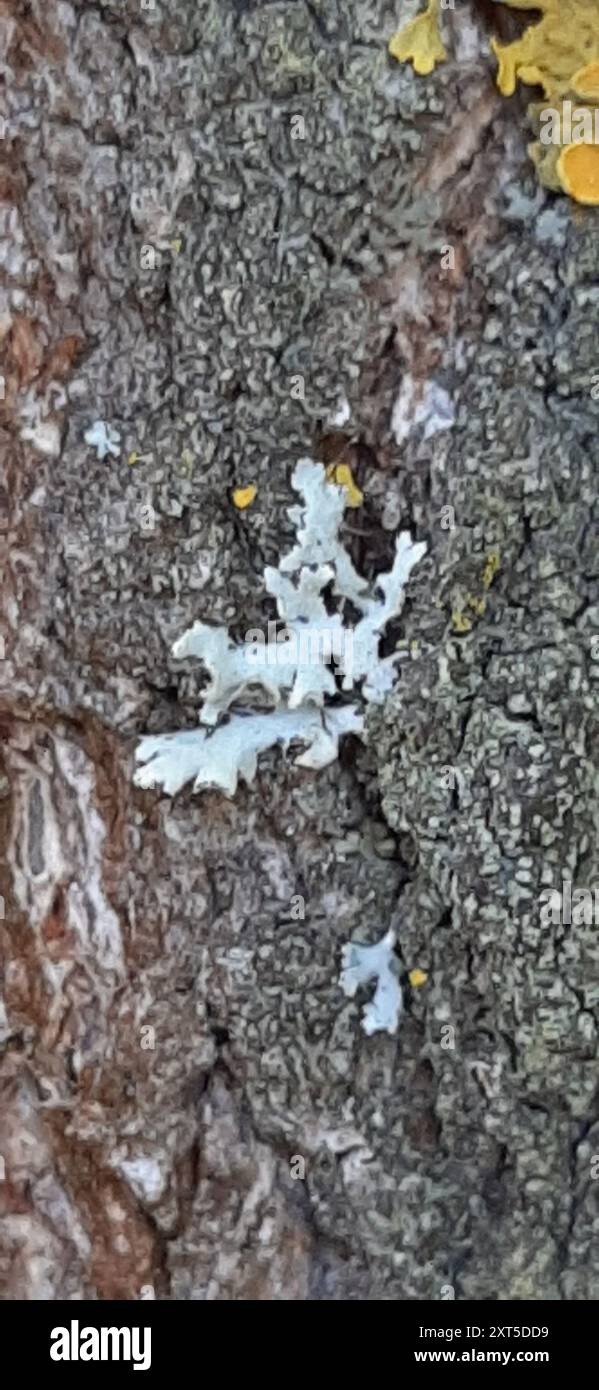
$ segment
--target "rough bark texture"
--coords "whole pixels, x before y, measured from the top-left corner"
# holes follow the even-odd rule
[[[451,58],[426,81],[390,60],[385,44],[409,9],[401,0],[171,0],[107,3],[1,0],[0,47],[9,76],[2,181],[2,499],[8,558],[3,571],[1,696],[3,857],[0,1285],[3,1298],[351,1299],[366,1298],[566,1299],[598,1297],[598,923],[544,924],[540,891],[599,884],[595,839],[599,585],[592,547],[598,403],[592,399],[598,268],[597,215],[537,189],[526,154],[526,102],[497,97],[484,19],[464,0],[444,16]],[[398,521],[429,544],[394,639],[405,652],[397,693],[370,719],[368,747],[348,740],[339,762],[315,777],[273,752],[232,803],[216,793],[168,799],[131,788],[132,752],[140,733],[194,725],[202,674],[170,659],[170,643],[197,616],[227,624],[236,636],[273,616],[260,576],[292,542],[290,472],[301,455],[348,458],[367,499],[345,530],[355,561],[370,575],[387,566]],[[363,1036],[359,1005],[337,987],[341,943],[376,940],[396,922],[403,969],[428,971],[427,985],[411,991],[399,1036]],[[450,395],[454,424],[433,434],[408,419],[412,395],[434,381]],[[121,455],[98,461],[82,435],[100,417],[122,433]],[[232,485],[258,484],[257,503],[241,516],[230,503]],[[326,424],[343,394],[352,410],[341,437]]]

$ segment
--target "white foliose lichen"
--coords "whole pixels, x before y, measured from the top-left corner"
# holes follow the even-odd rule
[[[316,708],[297,711],[276,710],[269,714],[238,714],[211,732],[201,729],[144,738],[135,756],[146,765],[136,773],[135,782],[142,787],[160,786],[171,796],[193,779],[193,791],[218,787],[231,797],[235,795],[239,777],[250,783],[256,775],[258,754],[277,744],[287,746],[293,741],[303,742],[308,746],[295,760],[296,764],[311,769],[321,769],[336,758],[340,736],[351,732],[359,735],[363,729],[363,721],[354,706],[342,706],[322,713]]]
[[[297,764],[319,769],[337,758],[339,738],[345,733],[363,734],[363,718],[356,704],[331,705],[324,702],[359,685],[363,700],[381,702],[394,684],[397,656],[380,657],[378,643],[386,624],[401,611],[406,580],[427,549],[425,543],[414,543],[405,531],[398,535],[393,569],[377,578],[373,588],[355,569],[338,536],[345,503],[345,490],[328,481],[323,465],[302,458],[294,471],[292,482],[303,503],[288,510],[297,532],[297,543],[276,569],[268,566],[264,573],[266,591],[276,598],[279,618],[285,622],[285,633],[266,641],[263,632],[253,630],[242,645],[235,645],[226,629],[197,622],[172,646],[175,658],[196,657],[207,667],[211,677],[199,715],[201,729],[143,738],[137,749],[135,782],[142,787],[159,786],[170,796],[192,779],[195,791],[216,787],[233,797],[240,777],[249,783],[256,775],[258,753],[276,745],[305,744]],[[231,711],[233,703],[242,698],[246,706],[258,689],[275,707],[270,711]],[[322,593],[330,584],[339,603],[339,611],[329,614]],[[344,623],[344,600],[349,600],[360,616],[354,627]]]
[[[98,420],[85,432],[84,439],[89,446],[95,449],[99,460],[103,461],[108,455],[119,456],[120,452],[121,436],[116,429],[102,420]]]
[[[399,963],[394,953],[395,933],[390,929],[379,942],[369,946],[350,942],[342,948],[342,971],[338,982],[346,996],[353,999],[359,987],[377,981],[375,994],[363,1011],[362,1026],[365,1033],[370,1036],[377,1031],[385,1031],[392,1035],[396,1033],[403,1006],[402,992],[398,977]]]

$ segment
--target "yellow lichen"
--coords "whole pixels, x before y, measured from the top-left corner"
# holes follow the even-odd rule
[[[528,109],[529,116],[539,138],[527,148],[536,167],[539,180],[544,186],[556,192],[567,192],[576,200],[593,202],[594,169],[596,157],[591,153],[586,161],[570,157],[560,162],[562,153],[571,146],[584,145],[588,148],[599,145],[599,102],[587,98],[584,105],[580,105],[573,87],[565,98],[553,99],[550,108],[543,102],[531,104]]]
[[[400,62],[411,61],[415,72],[419,75],[428,75],[433,71],[436,63],[444,61],[447,55],[439,30],[439,0],[428,0],[426,11],[420,14],[394,35],[389,44],[389,53]]]
[[[453,630],[460,634],[464,634],[472,630],[473,624],[473,619],[465,613],[465,608],[468,607],[477,618],[482,617],[486,610],[486,598],[467,593],[460,606],[458,606],[453,610],[451,619]]]
[[[499,64],[497,84],[503,95],[512,95],[517,81],[541,87],[551,107],[532,105],[528,111],[541,137],[529,147],[529,153],[536,167],[540,183],[555,191],[564,191],[581,204],[598,205],[599,157],[593,135],[598,127],[599,113],[595,107],[576,108],[576,97],[591,103],[599,101],[599,0],[536,0],[534,8],[542,11],[540,20],[528,26],[521,38],[507,46],[491,41]],[[503,0],[514,9],[528,8],[528,0]],[[557,136],[547,128],[547,118],[556,124]],[[580,142],[587,153],[579,152]]]
[[[175,238],[170,243],[172,251],[175,256],[180,254],[182,247],[182,242],[181,238]]]
[[[253,483],[243,488],[238,488],[233,491],[233,503],[238,510],[244,510],[252,504],[257,494],[257,487]]]
[[[136,451],[132,451],[128,457],[128,465],[133,466],[138,462],[138,455]]]
[[[412,988],[416,989],[422,987],[428,981],[428,973],[418,968],[415,968],[409,972],[409,982]]]
[[[533,8],[541,11],[541,19],[528,26],[520,38],[508,45],[503,45],[494,39],[490,43],[499,63],[497,84],[502,94],[508,96],[513,94],[517,81],[542,86],[546,98],[560,96],[571,87],[573,74],[578,73],[582,66],[595,66],[599,55],[599,5],[596,0],[535,0]],[[531,9],[529,0],[503,0],[513,9]]]
[[[363,504],[363,494],[354,481],[351,469],[347,464],[330,464],[326,471],[327,480],[345,488],[345,506],[352,508],[356,508]]]
[[[571,86],[576,95],[580,97],[599,101],[599,58],[580,69],[572,78]]]
[[[556,170],[562,188],[573,198],[580,203],[590,206],[599,206],[599,145],[591,144],[570,144],[562,150],[557,161]]]
[[[453,611],[451,620],[453,628],[456,633],[463,634],[469,632],[472,628],[472,622],[459,608]]]
[[[541,15],[532,21],[517,40],[506,45],[492,38],[491,47],[498,61],[497,86],[503,95],[509,97],[514,93],[517,83],[541,87],[564,132],[558,139],[545,128],[540,130],[541,138],[529,146],[529,153],[536,167],[540,183],[557,192],[565,191],[577,202],[597,206],[597,154],[570,154],[569,145],[583,142],[589,147],[599,147],[598,135],[568,133],[571,107],[566,116],[563,105],[581,98],[595,106],[573,113],[574,117],[594,122],[595,133],[599,127],[599,0],[501,0],[514,10],[539,10]],[[412,61],[415,72],[428,74],[447,56],[438,31],[439,0],[430,0],[426,9],[391,39],[389,50],[399,61]],[[532,105],[528,114],[541,125],[541,116],[548,117],[547,109]]]
[[[500,556],[498,550],[492,550],[487,557],[482,578],[482,582],[485,589],[489,589],[500,567]]]
[[[482,597],[476,597],[469,594],[467,600],[469,606],[475,613],[479,617],[483,616],[486,610],[486,599]]]
[[[539,181],[544,186],[555,192],[563,192],[556,170],[557,162],[560,152],[560,147],[555,145],[544,146],[538,140],[528,145],[528,153],[536,168]]]

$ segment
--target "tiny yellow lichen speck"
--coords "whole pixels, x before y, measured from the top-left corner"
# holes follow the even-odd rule
[[[351,469],[347,464],[330,464],[326,472],[327,480],[345,488],[345,506],[352,508],[356,508],[362,505],[364,499],[363,494],[354,481]]]
[[[469,594],[467,600],[469,606],[474,612],[479,617],[483,616],[486,610],[486,599],[483,597],[477,597]]]
[[[482,578],[483,585],[485,589],[489,589],[500,567],[500,558],[498,550],[492,550],[487,557]]]
[[[461,610],[457,609],[452,612],[452,625],[455,632],[461,634],[469,632],[472,628],[472,622]]]
[[[252,504],[257,494],[257,488],[253,483],[244,488],[238,488],[233,491],[233,503],[238,510],[245,510]]]

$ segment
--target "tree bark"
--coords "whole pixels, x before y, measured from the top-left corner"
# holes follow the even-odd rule
[[[5,533],[0,679],[3,955],[0,1079],[0,1294],[7,1299],[591,1299],[599,1296],[596,1233],[598,1188],[596,739],[599,606],[593,531],[597,422],[597,214],[538,188],[527,154],[526,100],[498,97],[484,17],[472,3],[444,15],[449,59],[426,80],[389,58],[386,43],[410,10],[399,0],[157,0],[156,4],[2,0],[0,41],[9,76],[2,181],[2,491]],[[349,462],[365,499],[343,531],[356,565],[369,577],[389,567],[398,525],[429,543],[392,642],[403,652],[396,692],[369,716],[367,745],[348,739],[336,764],[315,775],[276,751],[262,757],[256,782],[229,800],[215,792],[169,798],[132,787],[133,750],[141,734],[195,725],[203,673],[170,657],[171,642],[197,618],[227,625],[236,638],[273,617],[261,575],[293,543],[291,471],[301,456]],[[376,940],[396,925],[407,1009],[396,1038],[362,1033],[360,1000],[346,1000],[337,984],[343,942]],[[117,451],[100,460],[83,435],[99,419],[121,435]],[[237,513],[231,489],[255,483],[256,503]],[[566,893],[587,892],[569,916]]]

